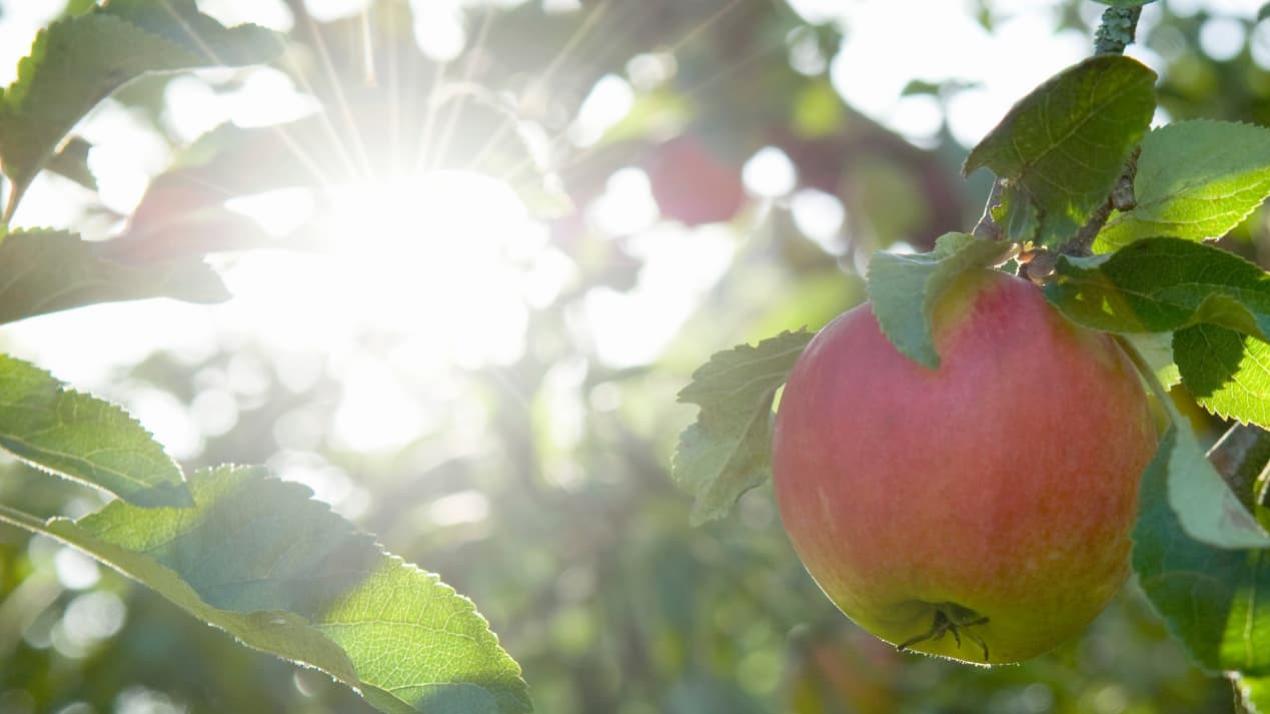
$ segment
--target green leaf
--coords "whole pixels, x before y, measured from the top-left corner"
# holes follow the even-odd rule
[[[1170,629],[1200,665],[1211,672],[1239,670],[1255,674],[1270,674],[1270,597],[1270,551],[1224,549],[1205,544],[1190,536],[1175,510],[1174,491],[1177,447],[1182,447],[1186,460],[1198,459],[1207,464],[1190,437],[1178,441],[1182,434],[1174,427],[1165,436],[1159,452],[1142,481],[1139,518],[1134,531],[1133,565],[1141,586]]]
[[[1038,241],[1041,227],[1041,217],[1036,207],[1026,192],[1018,186],[1005,186],[999,205],[992,208],[993,218],[1003,229],[1008,240],[1021,243]]]
[[[1198,403],[1207,410],[1224,418],[1270,428],[1270,346],[1259,340],[1222,327],[1211,325],[1196,325],[1174,333],[1174,351],[1182,379]]]
[[[142,506],[187,505],[190,501],[179,467],[146,430],[121,408],[97,398],[68,389],[48,373],[26,362],[0,354],[0,445],[23,460],[42,469],[105,490]]]
[[[1169,415],[1169,428],[1161,440],[1151,467],[1166,469],[1167,502],[1177,516],[1180,525],[1190,537],[1207,545],[1223,548],[1270,547],[1270,537],[1250,512],[1239,494],[1234,493],[1202,450],[1187,419],[1181,415],[1170,396],[1160,383],[1150,378],[1151,365],[1130,345],[1124,344],[1126,351],[1143,374],[1158,403]]]
[[[1255,677],[1251,678],[1235,675],[1233,680],[1239,692],[1246,711],[1250,714],[1270,714],[1270,676]]]
[[[56,518],[36,528],[79,549],[153,589],[194,616],[224,630],[248,646],[319,669],[357,690],[380,711],[458,714],[518,714],[532,710],[519,666],[504,650],[472,603],[432,575],[382,551],[372,540],[310,496],[306,487],[269,478],[257,469],[222,467],[192,475],[189,484],[194,500],[193,508],[141,509],[118,501],[76,522]]]
[[[1132,150],[1148,128],[1155,106],[1155,73],[1135,60],[1115,54],[1089,58],[1051,78],[1017,103],[995,129],[972,150],[962,170],[967,174],[985,165],[1018,189],[1036,208],[1041,241],[1053,245],[1067,239],[1107,199]]]
[[[218,275],[200,260],[191,259],[132,266],[101,258],[102,247],[109,247],[109,243],[90,243],[68,233],[53,231],[25,231],[10,234],[0,242],[0,289],[0,324],[38,315],[97,303],[163,297],[167,297],[200,303],[212,303],[227,300],[230,296]]]
[[[1222,548],[1270,548],[1270,538],[1226,484],[1209,462],[1184,417],[1173,411],[1172,441],[1167,444],[1163,441],[1159,451],[1167,453],[1168,482],[1168,502],[1178,516],[1181,526],[1189,536],[1205,544]]]
[[[1150,132],[1143,141],[1135,182],[1136,207],[1131,212],[1113,213],[1094,245],[1095,252],[1109,252],[1141,238],[1165,236],[1198,240],[1220,237],[1238,225],[1270,195],[1270,129],[1246,124],[1200,120],[1171,124]]]
[[[1121,333],[1176,331],[1197,324],[1218,325],[1265,340],[1270,338],[1270,278],[1256,265],[1213,246],[1172,238],[1152,238],[1133,243],[1111,255],[1086,258],[1062,257],[1057,264],[1055,279],[1045,288],[1047,298],[1071,320],[1097,330]]]
[[[18,198],[69,130],[99,102],[123,84],[147,72],[166,71],[209,66],[250,64],[270,60],[283,48],[279,35],[253,25],[228,29],[197,11],[194,0],[115,0],[81,15],[63,18],[39,33],[29,56],[20,62],[17,80],[0,94],[0,164],[15,185],[13,195]]]
[[[1145,5],[1155,1],[1156,0],[1094,0],[1097,2],[1115,7],[1128,8]]]
[[[195,0],[109,0],[99,11],[126,21],[147,32],[163,38],[197,56],[201,63],[223,66],[245,66],[269,61],[280,55],[285,47],[283,36],[259,26],[250,24],[227,28],[211,17],[200,12]]]
[[[742,494],[770,477],[771,420],[774,395],[813,336],[808,332],[785,333],[761,342],[755,347],[744,345],[713,355],[709,362],[695,371],[692,382],[678,394],[679,402],[696,404],[701,407],[697,421],[682,433],[673,464],[673,476],[680,486],[694,495],[692,518],[694,525],[722,517]]]
[[[1178,366],[1174,361],[1173,348],[1173,334],[1166,332],[1160,333],[1136,334],[1127,335],[1122,338],[1129,342],[1152,370],[1156,379],[1165,390],[1171,389],[1182,381]]]
[[[1013,248],[1009,242],[979,240],[962,233],[950,233],[938,238],[934,252],[922,254],[904,255],[876,252],[870,263],[868,275],[868,291],[873,310],[883,332],[902,354],[931,369],[937,368],[940,361],[934,342],[932,322],[935,308],[944,294],[965,273],[999,263],[1007,257]]]

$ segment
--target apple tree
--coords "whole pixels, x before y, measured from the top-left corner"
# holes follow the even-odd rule
[[[679,397],[700,407],[699,419],[682,436],[675,462],[675,479],[695,496],[694,521],[721,518],[740,495],[774,475],[784,523],[811,574],[849,616],[897,646],[990,663],[991,615],[954,600],[914,614],[923,592],[956,592],[946,581],[971,572],[986,591],[1011,592],[1025,613],[1001,625],[1035,635],[1064,615],[1046,599],[1075,575],[1058,553],[1088,531],[1080,518],[1105,526],[1110,491],[1083,491],[1070,483],[1095,472],[1100,488],[1128,477],[1137,493],[1137,514],[1123,516],[1125,536],[1132,529],[1132,554],[1120,552],[1170,631],[1205,670],[1231,677],[1248,711],[1270,711],[1270,609],[1259,594],[1270,583],[1267,486],[1266,343],[1270,338],[1270,277],[1260,267],[1208,243],[1236,227],[1270,195],[1270,131],[1252,125],[1197,119],[1153,127],[1156,73],[1121,52],[1133,40],[1142,2],[1108,1],[1092,57],[1060,72],[1023,97],[970,153],[963,171],[990,170],[996,178],[981,221],[970,231],[943,236],[930,254],[876,253],[868,269],[869,305],[841,317],[818,335],[790,333],[714,355]],[[1025,341],[1047,332],[1045,311],[1061,315],[1071,329],[1114,341],[1139,374],[1118,381],[1151,396],[1161,419],[1154,457],[1130,458],[1142,407],[1106,395],[1117,387],[1086,390],[1094,362],[1065,375],[1001,339],[1003,330]],[[964,535],[1000,522],[1011,498],[1033,522],[1010,548],[1041,540],[1040,549],[985,576],[971,558],[993,558]],[[1038,314],[1021,298],[1012,307],[1033,318],[996,321],[986,297],[965,298],[966,285],[982,281],[985,269],[1019,275],[1050,306]],[[1236,423],[1207,455],[1168,391],[1180,382],[1207,411]],[[898,437],[874,448],[906,409],[939,426],[922,444]],[[1019,423],[1051,425],[1028,433],[980,431],[1000,417],[1003,398]],[[1007,380],[1014,393],[1000,398],[993,384],[974,392],[957,383],[973,364],[977,378]],[[1081,544],[1094,571],[1113,534]],[[871,520],[856,502],[873,503],[891,518]],[[958,343],[959,330],[978,336],[977,350]],[[869,335],[879,330],[886,338],[882,351],[872,349]],[[1002,449],[1010,472],[993,482]],[[891,592],[878,582],[912,577]],[[949,549],[923,548],[943,535]],[[792,369],[776,415],[772,408]],[[890,610],[870,609],[879,595]],[[1040,412],[1059,419],[1031,421]]]
[[[926,384],[967,359],[949,335],[950,315],[990,281],[1021,297],[999,316],[1019,322],[1003,333],[977,328],[966,334],[1035,340],[1030,358],[1001,368],[994,348],[970,361],[983,371],[967,397],[917,409],[927,391],[865,374],[854,382],[895,398],[849,410],[855,443],[882,418],[939,424],[920,438],[873,438],[875,468],[847,475],[919,477],[896,465],[937,465],[955,497],[881,504],[914,517],[897,532],[867,520],[829,521],[902,541],[907,531],[950,542],[944,573],[967,553],[940,525],[960,520],[994,535],[978,506],[987,484],[955,481],[968,460],[994,461],[994,492],[1016,504],[1017,538],[1046,537],[1069,554],[1067,576],[1098,559],[1107,572],[1037,596],[1053,570],[1028,580],[976,576],[983,588],[1016,591],[1015,610],[1085,598],[1060,633],[1011,624],[1040,651],[1077,632],[1132,568],[1167,630],[1205,671],[1230,677],[1247,707],[1268,711],[1270,614],[1263,603],[1269,417],[1262,403],[1268,288],[1261,268],[1213,244],[1270,195],[1270,136],[1262,126],[1195,118],[1196,110],[1270,121],[1254,90],[1239,83],[1199,91],[1195,72],[1162,78],[1119,52],[1133,38],[1139,2],[1111,2],[1095,40],[1096,56],[1062,72],[1024,98],[968,157],[966,182],[943,174],[940,153],[917,147],[842,103],[821,64],[843,38],[778,2],[459,2],[488,13],[470,27],[479,41],[455,64],[418,57],[410,14],[430,4],[380,0],[363,16],[325,22],[307,15],[303,0],[277,0],[297,18],[292,35],[220,23],[201,0],[72,0],[21,61],[16,81],[0,94],[0,161],[5,199],[0,227],[0,325],[96,305],[160,297],[207,305],[230,300],[225,280],[203,257],[275,246],[225,200],[352,173],[386,174],[407,159],[499,175],[551,225],[553,247],[582,278],[530,312],[528,348],[513,364],[474,369],[464,399],[489,412],[479,436],[497,457],[447,450],[428,485],[401,476],[418,465],[405,455],[347,460],[382,476],[372,524],[399,557],[299,484],[235,462],[270,461],[298,395],[275,383],[256,412],[199,467],[184,467],[123,407],[60,382],[42,361],[0,356],[0,447],[12,456],[0,469],[0,710],[12,685],[39,710],[120,700],[110,688],[143,680],[198,696],[209,711],[521,712],[538,709],[565,712],[752,712],[762,695],[799,714],[832,710],[816,687],[827,682],[845,708],[885,712],[934,690],[894,684],[908,659],[846,624],[797,565],[763,503],[740,514],[749,532],[724,524],[689,532],[686,499],[666,482],[663,453],[673,440],[675,368],[614,367],[579,345],[574,320],[594,293],[623,293],[646,276],[637,240],[595,233],[586,216],[618,173],[642,175],[661,218],[692,228],[732,222],[754,263],[789,262],[798,282],[787,295],[747,297],[747,324],[783,323],[753,316],[754,301],[821,306],[863,298],[864,284],[806,241],[761,241],[763,211],[742,174],[743,157],[772,146],[796,165],[799,188],[840,197],[852,222],[930,252],[877,251],[868,272],[868,311],[880,328],[868,345],[892,373]],[[94,186],[82,120],[108,99],[145,107],[157,125],[163,84],[184,69],[283,67],[327,112],[263,129],[223,125],[180,147],[106,241],[70,230],[17,227],[43,173]],[[815,362],[806,330],[716,354],[681,394],[701,415],[683,436],[672,474],[696,498],[691,521],[716,520],[775,469],[779,501],[818,496],[781,467],[779,418],[799,421],[791,369]],[[148,637],[115,641],[69,667],[52,646],[20,644],[48,589],[14,534],[93,558],[140,585],[128,627]],[[834,598],[849,615],[901,648],[994,664],[1031,655],[992,634],[1012,620],[961,594],[922,604],[902,629],[885,630],[848,603],[854,586]],[[625,119],[548,167],[588,92],[616,76],[647,77]],[[482,538],[418,533],[428,499],[489,508]],[[921,659],[912,676],[1010,687],[1052,668],[929,669]],[[1207,455],[1183,394],[1234,427]],[[190,388],[194,366],[159,357],[135,368]],[[1078,481],[1087,488],[1049,502],[1060,519],[1027,521],[1032,499]],[[981,222],[965,221],[960,199],[981,183],[992,186]],[[342,237],[371,245],[384,216],[367,215]],[[784,521],[795,545],[826,530],[789,512]],[[1197,681],[1160,666],[1145,679],[1170,683],[1158,701]],[[1002,453],[984,431],[1005,424],[1028,430]],[[555,411],[572,415],[573,443],[541,425]],[[755,294],[770,287],[762,271],[733,270],[721,291],[757,276]],[[857,369],[852,343],[821,374]],[[1185,120],[1149,129],[1157,102]],[[321,379],[302,396],[330,402],[332,387]],[[916,81],[904,92],[942,98],[942,88]],[[1169,703],[1181,712],[1211,693],[1196,691]],[[457,301],[443,298],[407,313],[453,310]],[[816,437],[838,449],[838,425],[828,422]],[[270,276],[285,293],[294,278],[285,267]],[[911,573],[923,570],[921,551],[905,551]],[[500,490],[471,486],[493,470]],[[1156,429],[1136,429],[1148,402]],[[1053,552],[1032,547],[1018,568]],[[800,394],[812,402],[830,390],[815,385]],[[999,344],[971,338],[970,353]],[[446,142],[418,141],[421,126]],[[216,69],[217,88],[238,78]],[[711,342],[723,326],[692,336]]]

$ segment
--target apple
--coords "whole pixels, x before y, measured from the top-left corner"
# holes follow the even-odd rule
[[[651,190],[663,216],[693,226],[731,220],[745,204],[746,194],[739,166],[732,165],[718,156],[700,139],[692,135],[682,135],[656,146],[645,164],[651,186]]]
[[[1031,283],[986,269],[965,275],[939,302],[933,320],[935,344],[943,360],[933,371],[905,357],[884,336],[868,303],[844,313],[820,331],[793,368],[781,398],[774,431],[773,462],[775,489],[783,524],[803,564],[829,598],[855,623],[898,647],[980,664],[1012,663],[1039,655],[1079,633],[1106,605],[1126,579],[1139,478],[1155,451],[1157,432],[1144,389],[1131,363],[1109,336],[1072,325],[1058,314]]]

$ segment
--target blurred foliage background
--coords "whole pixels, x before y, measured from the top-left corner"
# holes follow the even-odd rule
[[[101,307],[23,322],[0,334],[0,346],[48,365],[60,377],[123,402],[189,467],[226,462],[266,462],[282,477],[303,482],[394,550],[470,595],[523,667],[539,711],[555,714],[665,714],[956,712],[1230,712],[1230,684],[1195,671],[1131,584],[1083,638],[1024,666],[981,670],[898,653],[854,627],[815,589],[786,542],[768,488],[745,495],[731,519],[690,529],[687,500],[667,477],[676,434],[693,416],[674,396],[709,353],[786,329],[816,328],[863,298],[860,270],[874,250],[923,250],[942,232],[970,227],[981,209],[988,177],[958,175],[967,148],[1029,87],[1086,53],[1101,7],[1091,2],[772,0],[352,0],[199,2],[224,20],[253,20],[291,33],[292,48],[273,68],[150,78],[130,85],[78,129],[93,144],[81,182],[42,176],[16,223],[65,226],[107,239],[129,260],[179,253],[211,254],[241,297],[218,308],[152,303]],[[141,589],[51,542],[0,527],[0,713],[369,712],[362,700],[321,677],[246,650]],[[1135,55],[1161,73],[1161,120],[1212,117],[1270,124],[1270,20],[1259,20],[1260,2],[1168,0],[1147,7]],[[323,199],[287,203],[288,194],[226,204],[226,199],[299,184],[312,172],[374,185],[404,166],[480,173],[514,189],[530,217],[514,223],[525,244],[497,243],[498,270],[432,292],[408,285],[442,279],[449,253],[506,224],[481,218],[507,197],[468,193],[467,213],[423,235],[387,236],[432,246],[398,255],[381,233],[413,229],[356,213],[354,224],[325,221]],[[46,515],[85,513],[99,496],[4,463],[0,498]],[[39,24],[92,4],[0,0],[0,37],[6,68],[25,52]],[[331,241],[373,257],[360,280],[310,268]],[[1224,244],[1269,266],[1267,216],[1257,212]],[[261,128],[316,108],[324,114],[297,123],[301,152]],[[377,302],[360,299],[384,275],[393,276]]]

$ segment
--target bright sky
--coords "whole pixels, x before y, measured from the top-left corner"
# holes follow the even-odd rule
[[[253,255],[225,261],[225,275],[237,298],[224,306],[202,307],[164,301],[102,306],[27,321],[4,329],[4,345],[77,385],[123,400],[179,459],[196,456],[206,437],[232,429],[241,405],[250,401],[267,370],[275,370],[302,392],[323,370],[340,378],[346,389],[331,429],[337,442],[356,450],[391,449],[443,426],[478,442],[484,422],[453,390],[453,369],[514,362],[522,353],[529,310],[570,286],[578,271],[573,259],[550,245],[544,228],[502,182],[471,174],[424,175],[379,185],[337,187],[326,196],[285,193],[245,201],[237,207],[276,231],[320,205],[336,207],[332,230],[342,247],[325,256]],[[1053,30],[1057,0],[1009,0],[997,3],[1006,17],[989,34],[968,16],[964,0],[789,0],[809,21],[841,23],[848,33],[839,55],[824,60],[837,91],[854,107],[920,143],[934,135],[943,116],[934,98],[899,96],[910,80],[959,80],[976,86],[948,102],[948,120],[955,137],[966,146],[975,143],[1016,99],[1050,74],[1089,53],[1089,37]],[[707,291],[725,274],[737,239],[733,228],[716,226],[693,230],[659,221],[646,176],[633,168],[614,177],[590,220],[615,232],[635,231],[631,249],[647,262],[633,291],[593,290],[572,320],[604,361],[620,367],[655,361]],[[165,123],[178,138],[189,141],[224,121],[253,127],[296,118],[315,108],[280,71],[245,70],[235,91],[213,91],[216,73],[189,74],[170,83]],[[134,207],[152,177],[167,168],[174,152],[165,140],[125,108],[108,100],[77,130],[95,145],[90,163],[101,185],[100,202],[124,214]],[[195,364],[222,345],[262,344],[270,364],[242,355],[228,371],[198,376],[205,389],[191,410],[161,390],[117,381],[127,367],[162,349]],[[58,178],[40,178],[16,219],[19,226],[77,226],[97,197]],[[468,39],[463,14],[479,0],[417,0],[416,40],[436,59],[454,58]],[[1169,0],[1174,12],[1212,11],[1203,33],[1205,50],[1217,57],[1243,46],[1244,26],[1231,20],[1254,18],[1262,0]],[[7,83],[36,32],[63,3],[9,0],[0,23],[0,83]],[[633,96],[628,79],[611,75],[596,87],[571,137],[588,144],[629,110]],[[200,7],[229,24],[250,21],[286,31],[293,21],[281,0],[200,0]],[[827,245],[844,223],[842,205],[826,193],[803,192],[791,202],[799,225]],[[787,158],[767,149],[746,165],[745,181],[757,196],[787,195],[793,179]],[[293,459],[275,464],[290,476],[335,494],[330,498],[355,511],[356,492],[322,465]],[[317,428],[300,415],[279,427],[279,439],[302,453]],[[307,0],[316,17],[328,19],[359,12],[367,0]],[[1252,34],[1253,57],[1270,68],[1270,26],[1263,21]],[[387,347],[367,348],[366,334],[393,332]],[[1162,59],[1136,46],[1130,52],[1159,70]],[[89,222],[86,235],[105,238],[112,226]],[[1142,22],[1149,28],[1160,12],[1149,5]]]

